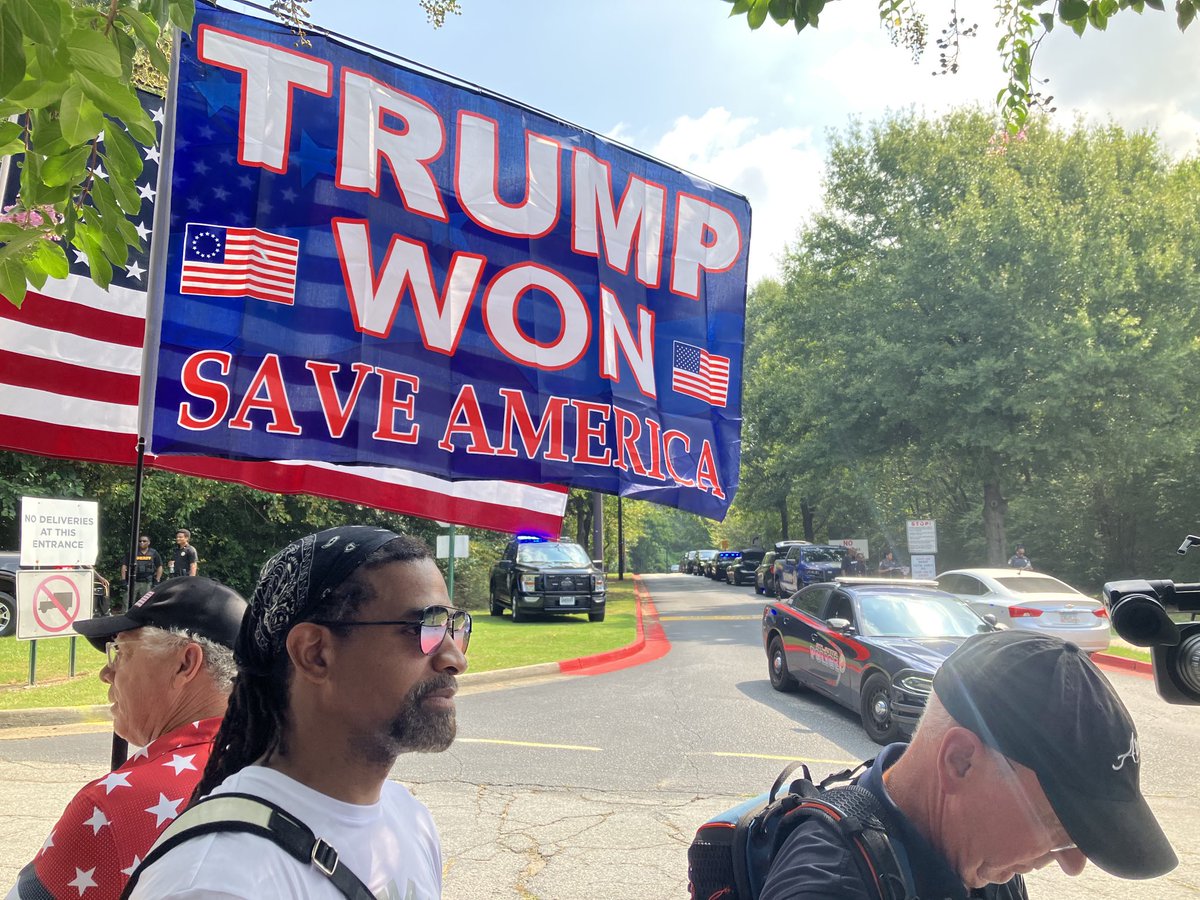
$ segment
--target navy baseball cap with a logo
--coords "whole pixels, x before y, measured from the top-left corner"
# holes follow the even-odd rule
[[[230,648],[234,645],[248,603],[232,588],[202,576],[184,576],[163,581],[134,602],[125,614],[99,617],[75,622],[73,628],[99,650],[103,651],[106,643],[117,634],[146,626],[155,626],[166,630],[178,628]]]
[[[1055,637],[1014,630],[972,636],[942,664],[934,679],[934,691],[948,713],[960,724],[1010,760],[1033,770],[1055,813],[1076,846],[1095,865],[1118,878],[1141,879],[1161,876],[1177,866],[1177,857],[1140,790],[1140,751],[1136,729],[1129,713],[1106,678],[1078,646]]]

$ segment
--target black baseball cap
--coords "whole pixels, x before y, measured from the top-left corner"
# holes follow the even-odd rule
[[[136,600],[125,614],[99,617],[75,622],[73,628],[99,650],[103,651],[106,643],[118,634],[145,626],[154,626],[164,629],[179,628],[232,649],[248,603],[232,588],[208,578],[184,576],[165,580]]]
[[[1078,645],[1050,636],[1015,629],[972,636],[942,664],[934,679],[934,692],[951,717],[1005,757],[1034,771],[1054,811],[1078,849],[1099,868],[1120,878],[1141,879],[1161,876],[1177,866],[1177,857],[1139,788],[1140,752],[1134,721],[1108,681]]]

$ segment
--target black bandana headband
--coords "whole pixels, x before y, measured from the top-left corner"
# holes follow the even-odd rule
[[[376,550],[400,536],[388,530],[366,526],[341,526],[306,536],[286,546],[264,565],[236,642],[235,655],[241,668],[253,674],[267,674],[284,646],[287,635],[293,625],[301,621],[351,575]]]

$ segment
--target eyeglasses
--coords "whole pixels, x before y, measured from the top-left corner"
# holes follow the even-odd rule
[[[374,626],[401,626],[407,634],[419,634],[421,652],[429,656],[439,650],[448,633],[456,649],[465,654],[468,648],[473,618],[466,611],[438,605],[424,608],[421,612],[421,618],[416,620],[358,621],[310,620],[314,624],[335,628],[344,628]]]
[[[108,666],[115,669],[120,653],[121,646],[115,641],[108,641],[105,645],[105,651],[107,658]]]

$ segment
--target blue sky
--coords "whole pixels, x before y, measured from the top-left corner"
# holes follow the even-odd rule
[[[990,106],[1002,83],[990,2],[962,3],[981,11],[980,36],[965,43],[958,76],[934,77],[936,48],[917,66],[905,51],[893,48],[875,16],[875,3],[847,0],[829,3],[818,31],[798,34],[770,23],[751,33],[742,18],[731,20],[723,0],[461,0],[462,13],[435,31],[415,0],[310,0],[310,13],[316,23],[607,135],[748,196],[754,213],[749,272],[752,281],[775,274],[779,253],[819,202],[828,131],[844,128],[852,117],[875,120],[891,109],[916,109],[933,115],[960,103]],[[1090,32],[1082,40],[1060,27],[1042,45],[1037,64],[1057,107],[1056,120],[1067,125],[1077,116],[1157,130],[1173,153],[1195,152],[1200,134],[1200,23],[1181,35],[1172,12],[1122,13],[1105,33]],[[944,25],[946,2],[923,0],[934,36]]]

